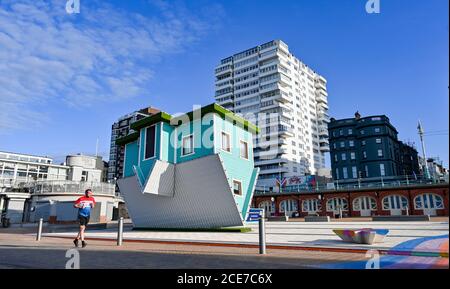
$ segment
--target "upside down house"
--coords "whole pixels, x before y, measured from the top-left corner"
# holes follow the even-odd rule
[[[135,228],[214,228],[243,225],[249,209],[259,170],[254,167],[253,154],[253,134],[258,133],[258,128],[248,121],[216,104],[212,104],[180,116],[172,116],[164,112],[160,112],[137,121],[130,126],[135,131],[117,140],[117,144],[125,146],[124,167],[123,178],[118,180],[119,189],[124,197]]]

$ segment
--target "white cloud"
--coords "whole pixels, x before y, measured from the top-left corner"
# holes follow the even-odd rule
[[[103,1],[81,1],[81,14],[67,14],[65,10],[65,0],[36,1],[32,0],[1,0],[0,5],[0,132],[13,128],[20,128],[46,119],[45,115],[36,108],[56,99],[67,106],[83,107],[107,101],[117,101],[132,98],[144,93],[153,74],[152,66],[164,55],[181,51],[215,27],[217,19],[196,12],[196,16],[186,8],[180,8],[163,1],[151,1],[156,15],[146,16],[135,13],[121,11]]]

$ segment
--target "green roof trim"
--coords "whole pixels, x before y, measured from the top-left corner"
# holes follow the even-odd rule
[[[115,143],[118,145],[124,145],[128,143],[132,142],[138,139],[139,137],[139,132],[134,132],[126,136],[116,139]]]
[[[169,123],[172,118],[172,116],[165,112],[162,112],[162,111],[152,115],[144,118],[131,124],[130,127],[135,130],[138,130],[142,128],[147,127],[156,123],[162,122],[166,122]]]
[[[160,122],[164,122],[168,123],[173,126],[177,126],[181,125],[180,121],[187,115],[190,121],[194,120],[194,111],[189,112],[181,116],[173,117],[167,113],[161,111],[156,114],[146,117],[135,122],[130,125],[131,129],[138,131],[121,138],[116,140],[116,144],[120,145],[124,145],[135,140],[140,137],[138,132],[141,128],[147,127]],[[239,126],[252,133],[258,134],[260,130],[256,125],[219,105],[214,103],[198,109],[200,110],[200,118],[204,117],[206,114],[213,113],[217,114],[224,119],[230,121],[234,124]],[[196,114],[195,117],[199,117]]]
[[[257,126],[242,117],[241,117],[219,105],[216,103],[214,103],[201,108],[201,113],[200,118],[209,113],[215,113],[222,117],[223,119],[228,120],[233,122],[233,124],[239,125],[250,132],[258,134],[260,130]],[[172,118],[172,125],[178,125],[177,121],[182,120],[183,116],[181,116]],[[192,112],[186,113],[191,121],[194,120],[194,111],[190,111]]]

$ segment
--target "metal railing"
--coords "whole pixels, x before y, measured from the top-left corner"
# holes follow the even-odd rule
[[[311,185],[312,184],[303,184],[289,185],[282,188],[282,192],[270,191],[260,187],[255,189],[255,195],[269,195],[278,194],[301,193],[328,192],[367,189],[381,189],[403,187],[411,187],[442,184],[449,184],[448,178],[429,179],[423,178],[411,179],[405,176],[404,178],[388,179],[378,179],[374,180],[362,179],[361,180],[349,183],[340,183],[336,181],[332,183]]]

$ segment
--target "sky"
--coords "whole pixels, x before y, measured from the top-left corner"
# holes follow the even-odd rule
[[[386,114],[399,132],[399,139],[414,142],[420,148],[416,122],[420,119],[428,135],[425,139],[427,156],[439,156],[448,168],[449,98],[448,94],[449,62],[448,0],[380,0],[380,13],[368,14],[365,8],[367,0],[266,0],[182,1],[146,0],[110,1],[80,0],[80,13],[66,13],[66,0],[0,0],[0,150],[55,157],[55,161],[62,161],[65,155],[75,153],[94,154],[99,139],[98,153],[108,159],[112,124],[118,117],[143,107],[152,106],[170,113],[188,112],[196,105],[205,105],[214,102],[214,68],[223,58],[274,39],[282,39],[294,55],[327,79],[328,97],[331,116],[338,119],[352,117],[357,110],[364,116]]]

